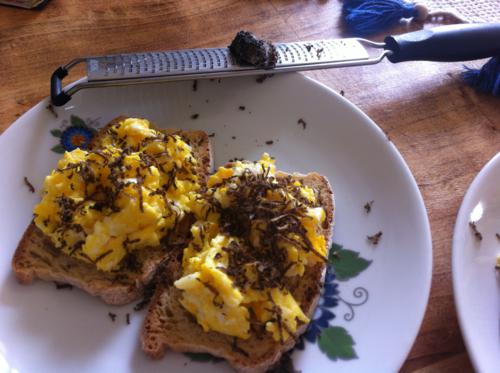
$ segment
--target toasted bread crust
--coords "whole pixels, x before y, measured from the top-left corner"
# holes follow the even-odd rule
[[[100,271],[94,266],[59,252],[39,228],[32,222],[28,227],[23,236],[14,255],[12,266],[18,280],[24,284],[30,284],[37,278],[47,281],[67,283],[82,289],[91,295],[100,297],[107,304],[119,305],[128,303],[141,297],[145,286],[152,278],[158,265],[164,258],[167,253],[161,248],[148,249],[148,256],[142,255],[138,258],[140,268],[139,272],[125,271],[118,273],[111,273]]]
[[[99,271],[95,266],[73,258],[55,249],[51,242],[33,222],[28,226],[15,252],[12,262],[13,271],[20,282],[27,285],[37,278],[42,280],[68,283],[82,289],[91,295],[99,297],[107,304],[120,305],[132,302],[142,297],[145,287],[152,279],[160,263],[168,257],[171,246],[177,246],[185,242],[189,234],[190,221],[186,219],[163,247],[152,248],[137,251],[138,271],[121,271],[117,273]],[[199,162],[197,171],[201,184],[205,185],[211,166],[212,159],[210,145],[207,134],[202,131],[165,130],[165,132],[178,134],[190,144],[195,157]],[[102,136],[104,129],[123,119],[125,117],[117,117],[97,133],[96,138]]]
[[[144,351],[152,358],[159,358],[163,357],[167,348],[180,352],[199,352],[208,353],[226,359],[238,372],[253,373],[265,372],[279,361],[283,353],[293,348],[296,342],[295,338],[289,338],[284,344],[274,341],[269,334],[259,337],[253,335],[247,340],[238,339],[236,349],[234,345],[235,338],[216,332],[204,332],[193,316],[186,311],[178,301],[182,294],[180,290],[171,285],[175,279],[167,277],[165,281],[157,288],[144,322],[141,334],[141,344]],[[318,302],[326,270],[326,264],[318,262],[314,265],[307,267],[304,276],[294,283],[292,293],[299,302],[304,313],[311,319]],[[311,173],[307,175],[293,175],[297,179],[302,180],[304,184],[312,187],[318,191],[319,204],[325,209],[326,219],[323,228],[323,232],[330,248],[332,235],[334,207],[333,192],[327,179],[316,173]],[[294,337],[298,338],[308,327],[305,323],[299,327]],[[277,177],[285,177],[286,173],[277,173]]]

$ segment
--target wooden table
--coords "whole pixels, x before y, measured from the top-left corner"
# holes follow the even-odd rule
[[[421,190],[429,213],[434,247],[434,264],[432,288],[427,312],[418,337],[402,370],[406,372],[472,371],[459,329],[453,300],[451,278],[451,239],[455,218],[464,193],[479,170],[500,148],[500,107],[498,98],[479,94],[462,84],[459,77],[463,64],[409,63],[395,65],[385,62],[375,66],[315,72],[309,75],[338,91],[343,90],[347,98],[357,105],[386,131],[409,165]],[[338,21],[341,4],[336,0],[253,0],[174,1],[108,0],[52,0],[42,11],[30,11],[0,6],[0,131],[4,130],[18,117],[48,94],[50,75],[56,67],[78,56],[134,51],[227,45],[238,30],[246,28],[272,41],[288,41],[338,37],[342,34]]]

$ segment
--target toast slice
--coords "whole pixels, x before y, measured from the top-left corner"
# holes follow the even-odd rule
[[[15,252],[12,262],[13,271],[20,282],[24,284],[30,284],[36,278],[47,281],[52,281],[71,284],[94,296],[100,297],[106,304],[121,305],[134,301],[142,297],[145,287],[152,279],[160,263],[170,255],[182,254],[182,247],[186,244],[192,219],[186,218],[180,223],[176,232],[168,237],[160,247],[134,251],[133,265],[129,269],[116,272],[108,272],[100,271],[93,265],[74,258],[56,249],[49,238],[32,222],[27,228]],[[210,144],[207,134],[202,131],[185,131],[169,129],[164,133],[174,133],[180,136],[192,146],[193,152],[198,162],[197,173],[203,186],[211,169],[212,158]],[[107,129],[119,122],[125,117],[117,117],[99,131],[89,149],[98,147],[98,142]]]
[[[211,331],[205,332],[195,319],[179,302],[182,292],[173,285],[174,278],[173,272],[165,273],[159,283],[145,319],[141,335],[141,344],[144,351],[152,358],[162,358],[167,348],[180,352],[208,353],[226,359],[238,372],[253,373],[264,372],[278,363],[283,354],[294,347],[297,339],[307,328],[308,324],[302,324],[297,330],[296,334],[282,344],[273,340],[269,333],[259,337],[253,335],[247,340],[237,339],[228,335]],[[318,302],[326,270],[326,263],[319,262],[307,267],[303,277],[297,278],[290,288],[294,297],[298,302],[306,315],[311,319]],[[322,232],[327,240],[327,247],[331,247],[334,207],[333,193],[327,178],[316,173],[310,173],[306,175],[294,175],[294,178],[318,191],[319,205],[323,207],[326,213],[326,217]],[[284,177],[288,174],[277,172],[277,178]],[[177,263],[178,269],[183,261]],[[177,270],[177,276],[182,268]]]

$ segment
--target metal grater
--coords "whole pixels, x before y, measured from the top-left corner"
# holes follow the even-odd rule
[[[372,42],[364,39],[354,38],[338,39],[274,44],[278,54],[278,60],[276,65],[273,69],[267,70],[237,64],[231,56],[228,48],[212,48],[136,53],[80,58],[72,61],[67,65],[56,70],[52,76],[51,95],[53,104],[57,106],[63,105],[70,100],[71,96],[81,89],[134,84],[192,79],[215,78],[234,76],[272,74],[277,73],[372,64],[379,62],[392,51],[386,50],[376,57],[371,58],[365,46],[384,48],[385,44]],[[62,80],[71,68],[82,62],[86,63],[87,77],[66,90],[62,90]]]
[[[275,44],[278,55],[277,66],[267,70],[236,64],[227,48],[216,48],[137,53],[81,58],[71,61],[68,65],[58,68],[51,77],[51,98],[54,105],[61,106],[68,102],[79,89],[168,81],[250,75],[255,75],[375,64],[387,57],[390,62],[395,63],[407,61],[438,61],[443,62],[464,61],[496,56],[500,48],[500,24],[470,24],[466,25],[451,25],[417,31],[395,36],[386,36],[382,44],[359,38],[351,38]],[[87,77],[66,89],[62,89],[62,80],[71,68],[82,62],[86,63]],[[371,58],[366,47],[384,49],[376,56]]]

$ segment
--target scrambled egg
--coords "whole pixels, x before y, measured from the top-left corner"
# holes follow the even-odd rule
[[[184,292],[179,302],[194,316],[205,331],[211,330],[244,339],[250,338],[252,315],[276,341],[285,341],[296,331],[300,323],[308,323],[308,319],[291,293],[283,286],[270,286],[263,288],[242,283],[256,284],[259,269],[256,263],[231,263],[234,248],[243,247],[242,237],[228,234],[221,226],[221,211],[231,208],[235,203],[232,192],[237,188],[242,176],[250,173],[264,178],[266,183],[276,184],[274,160],[265,153],[260,161],[253,163],[236,162],[230,167],[221,167],[209,179],[207,196],[213,198],[219,209],[207,205],[196,223],[191,228],[193,239],[184,251],[183,262],[183,276],[173,284]],[[306,212],[300,218],[300,223],[315,252],[304,250],[297,245],[292,244],[293,240],[281,240],[273,250],[282,250],[287,270],[284,277],[302,276],[306,266],[327,256],[326,238],[321,234],[320,227],[325,219],[325,211],[320,207],[312,207],[316,202],[315,191],[296,180],[289,188],[298,188]],[[265,200],[286,204],[297,199],[285,188],[268,188]],[[250,240],[253,247],[246,250],[258,250],[263,238],[258,232],[268,224],[264,219],[254,219],[250,223]],[[244,282],[233,273],[240,265],[242,269],[238,276],[245,276]],[[288,233],[290,238],[301,240],[296,233]]]
[[[147,120],[128,118],[109,128],[90,151],[78,149],[65,153],[57,166],[45,180],[42,200],[34,209],[35,223],[52,241],[56,247],[77,258],[95,264],[99,270],[108,271],[118,268],[129,251],[158,246],[162,237],[187,213],[197,209],[197,201],[199,187],[195,170],[196,160],[189,145],[176,135],[165,135],[152,128]]]

